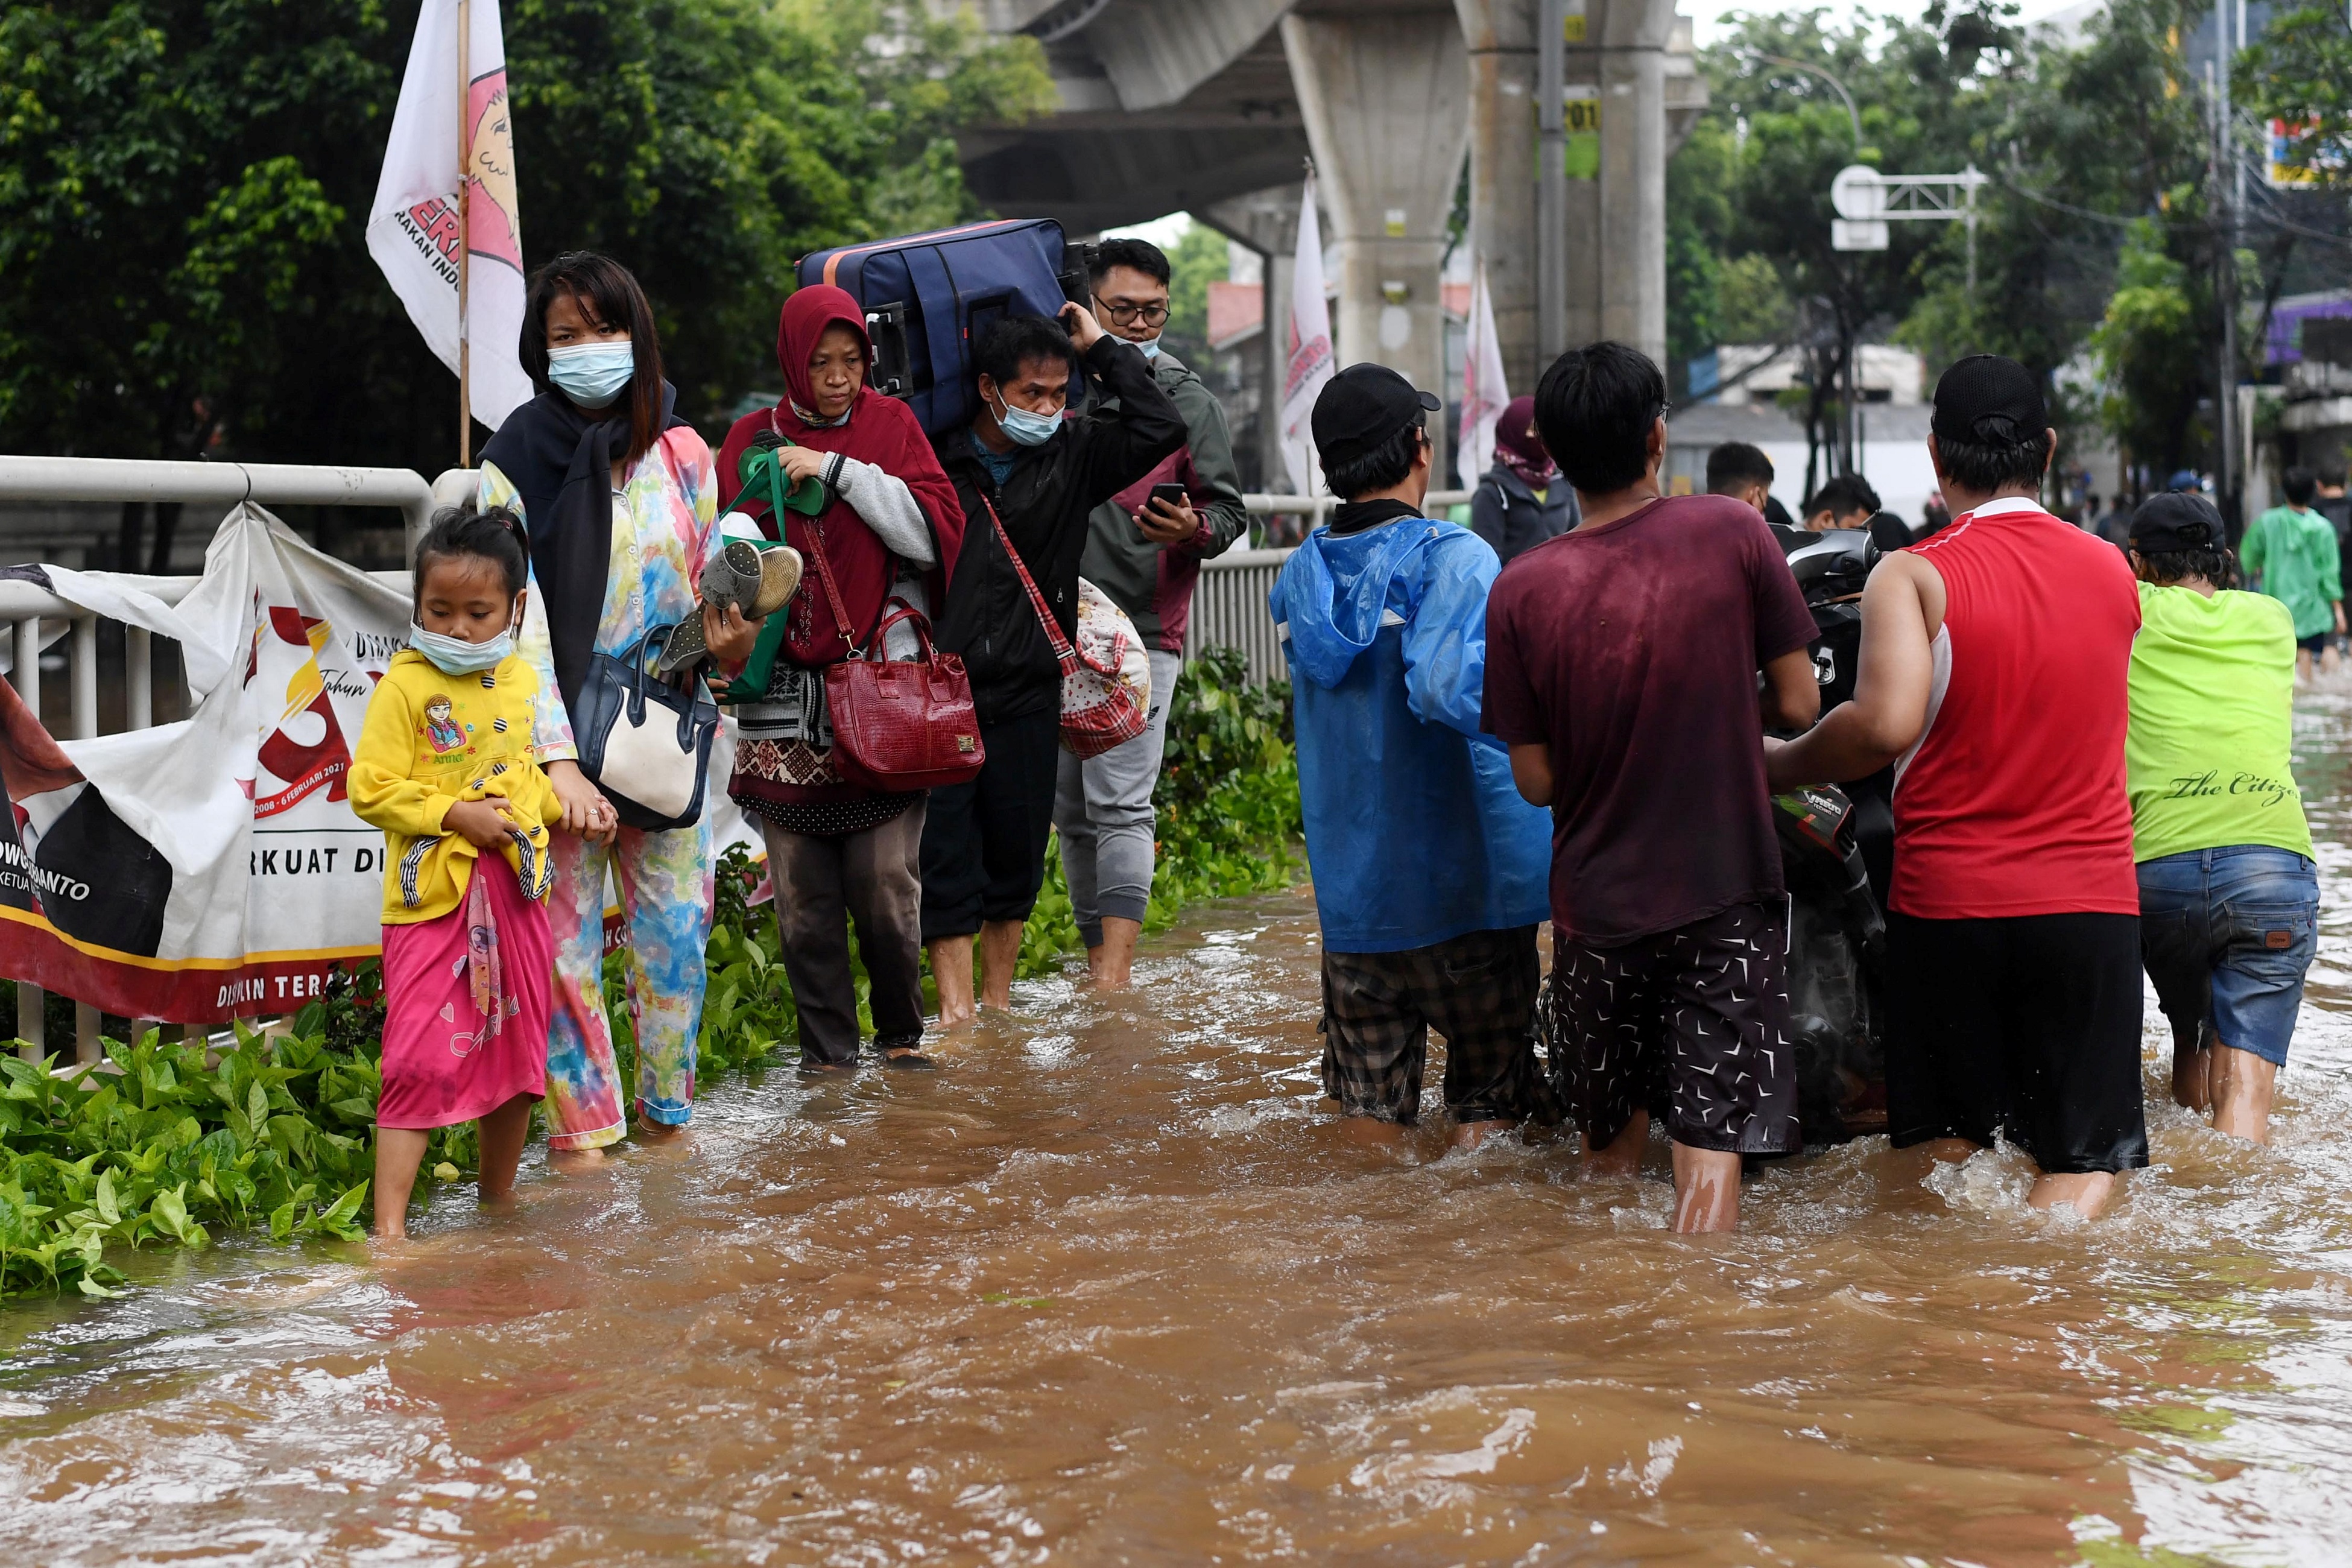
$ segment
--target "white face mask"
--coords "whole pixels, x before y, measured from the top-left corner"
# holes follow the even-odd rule
[[[495,637],[478,643],[426,629],[413,616],[409,646],[425,656],[441,673],[455,676],[493,669],[514,652],[516,638],[515,618]]]
[[[1031,447],[1037,447],[1053,438],[1059,431],[1063,422],[1057,415],[1043,415],[1012,405],[1001,397],[992,410],[995,414],[1001,428],[1007,437],[1020,446]]]
[[[603,409],[614,402],[635,375],[634,344],[628,337],[566,345],[549,350],[548,380],[579,407],[591,410]]]

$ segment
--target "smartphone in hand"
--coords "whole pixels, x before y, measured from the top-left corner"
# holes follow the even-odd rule
[[[1154,484],[1149,493],[1148,502],[1164,502],[1171,508],[1181,508],[1187,503],[1188,492],[1184,484],[1174,482]]]

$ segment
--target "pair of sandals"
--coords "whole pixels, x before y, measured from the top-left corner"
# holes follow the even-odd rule
[[[707,606],[737,606],[747,619],[757,620],[782,609],[801,584],[803,564],[800,552],[786,545],[760,546],[743,539],[731,539],[702,572],[699,584],[702,600]],[[676,628],[654,668],[657,679],[689,670],[709,656],[701,616],[689,616]]]

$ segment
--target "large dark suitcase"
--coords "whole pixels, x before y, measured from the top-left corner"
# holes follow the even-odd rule
[[[799,284],[831,283],[848,290],[864,306],[877,356],[870,375],[876,389],[908,401],[926,431],[936,436],[970,423],[975,411],[970,347],[977,331],[1002,314],[1055,315],[1066,301],[1086,302],[1088,289],[1085,247],[1067,244],[1058,223],[1043,219],[993,221],[814,253],[798,262]],[[1071,391],[1073,405],[1082,402],[1083,383],[1074,372]]]

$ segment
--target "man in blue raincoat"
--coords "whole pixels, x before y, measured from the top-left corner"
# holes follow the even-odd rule
[[[1361,363],[1337,374],[1317,399],[1311,426],[1328,483],[1344,504],[1291,555],[1269,602],[1291,670],[1306,835],[1324,944],[1323,1085],[1354,1129],[1393,1137],[1416,1118],[1429,1028],[1448,1041],[1443,1091],[1461,1143],[1475,1143],[1490,1127],[1551,1111],[1530,1042],[1538,979],[1535,928],[1546,917],[1550,820],[1517,794],[1505,749],[1481,728],[1487,593],[1500,568],[1496,552],[1469,530],[1422,515],[1433,456],[1423,421],[1440,404],[1390,368]]]

